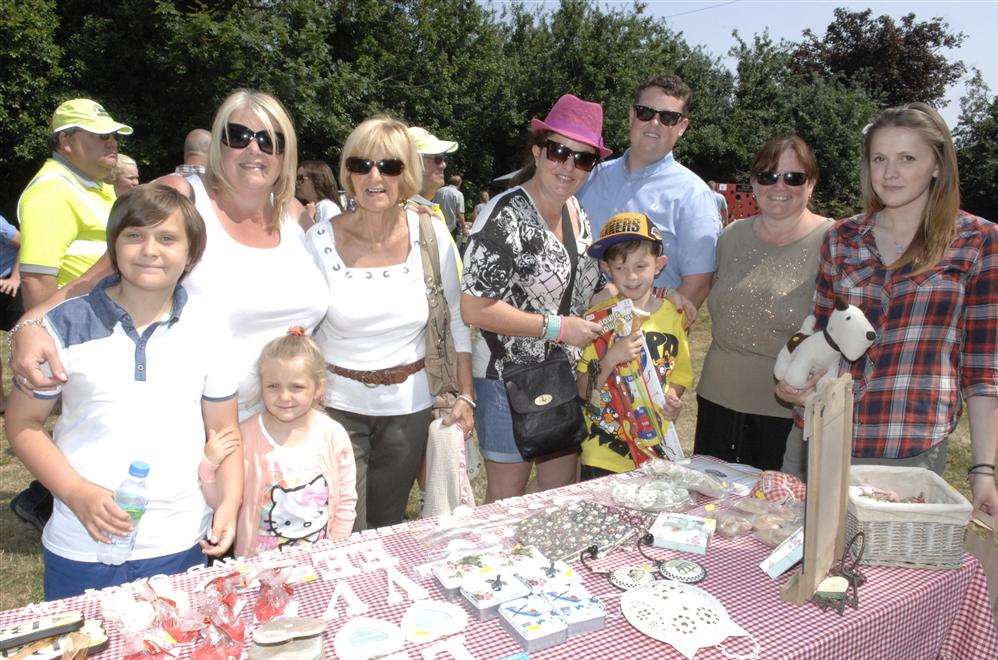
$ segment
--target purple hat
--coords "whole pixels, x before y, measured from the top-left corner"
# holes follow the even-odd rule
[[[602,136],[603,113],[602,106],[598,103],[583,100],[572,94],[565,94],[559,98],[543,121],[535,118],[531,120],[531,130],[535,132],[541,130],[550,130],[569,138],[595,147],[602,159],[614,153],[605,147]]]

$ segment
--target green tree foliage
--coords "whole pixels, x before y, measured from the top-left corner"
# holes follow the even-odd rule
[[[53,100],[63,94],[64,74],[61,64],[63,52],[56,39],[55,32],[58,21],[53,0],[0,0],[0,111],[0,171],[6,173],[0,179],[0,212],[12,220],[15,211],[14,206],[25,181],[20,174],[26,172],[29,178],[37,168],[38,155],[45,152]]]
[[[968,211],[994,221],[998,221],[998,97],[992,96],[979,71],[975,70],[969,83],[967,94],[961,98],[961,113],[955,135],[959,161],[961,184],[961,206]]]
[[[938,17],[925,21],[917,21],[914,12],[904,16],[897,22],[886,14],[873,19],[872,10],[853,11],[843,8],[837,8],[824,36],[819,38],[809,29],[804,30],[802,43],[796,48],[792,62],[798,71],[816,73],[827,77],[836,76],[848,83],[865,88],[870,96],[891,107],[908,102],[921,101],[939,105],[945,103],[944,97],[947,87],[959,80],[966,70],[962,62],[949,62],[942,51],[959,48],[966,37],[962,33],[952,33],[944,20]]]

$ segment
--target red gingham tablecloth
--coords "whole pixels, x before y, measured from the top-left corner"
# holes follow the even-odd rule
[[[780,601],[779,588],[787,575],[774,582],[757,566],[770,550],[752,537],[725,539],[715,535],[704,557],[652,548],[645,551],[657,558],[680,556],[697,560],[707,569],[708,578],[698,585],[723,603],[730,617],[757,639],[763,658],[868,658],[910,660],[921,658],[972,659],[998,658],[998,637],[988,599],[985,577],[979,562],[967,553],[959,570],[926,570],[864,566],[868,582],[859,589],[859,610],[846,609],[842,616],[810,605],[796,606]],[[608,613],[605,629],[573,637],[555,647],[531,654],[531,658],[683,658],[672,647],[637,632],[619,612],[619,591],[602,577],[589,572],[576,562],[588,590],[604,599]],[[437,557],[422,547],[414,534],[435,528],[435,520],[422,520],[317,544],[317,551],[380,539],[404,572],[429,591],[432,598],[444,600],[433,577],[423,579],[412,568]],[[498,619],[480,623],[471,616],[463,633],[467,649],[476,658],[500,658],[520,652],[520,646],[501,628]],[[380,570],[347,578],[351,587],[370,608],[366,616],[399,623],[410,602],[392,606],[386,603],[386,573]],[[566,496],[592,496],[593,481],[476,508],[474,518],[486,518],[529,504],[562,499]],[[323,616],[336,583],[321,580],[295,585],[295,596],[300,602],[299,616]],[[88,618],[100,618],[100,604],[90,595],[44,604],[48,612],[79,610]],[[628,564],[644,563],[632,542],[594,562],[598,571]],[[217,566],[172,578],[174,585],[194,593],[207,578],[232,570]],[[341,600],[338,617],[327,624],[324,646],[327,657],[334,657],[333,636],[348,620]],[[40,615],[36,605],[0,613],[0,628]],[[749,638],[729,638],[725,644],[728,653],[743,654],[753,650]],[[118,631],[111,630],[111,645],[99,658],[120,658],[123,641]],[[696,660],[724,658],[718,647],[700,649]],[[249,602],[242,614],[250,630],[255,591],[244,592]],[[281,555],[309,563],[310,550],[294,549]],[[428,645],[405,644],[404,653],[415,660]],[[190,654],[190,645],[177,648],[182,657]]]

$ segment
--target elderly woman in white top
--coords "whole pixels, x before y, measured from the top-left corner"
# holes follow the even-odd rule
[[[422,161],[402,122],[385,117],[375,117],[362,122],[349,136],[342,151],[340,179],[357,207],[313,226],[307,233],[308,244],[329,285],[328,310],[315,336],[328,361],[327,412],[347,429],[353,445],[357,469],[358,504],[355,530],[391,525],[402,521],[407,499],[425,452],[433,402],[424,368],[427,325],[429,313],[419,241],[419,214],[405,207],[403,201],[420,190]],[[469,434],[473,426],[470,338],[460,314],[460,287],[455,247],[443,223],[433,220],[444,295],[450,309],[450,328],[457,354],[460,397],[444,424],[457,423]]]

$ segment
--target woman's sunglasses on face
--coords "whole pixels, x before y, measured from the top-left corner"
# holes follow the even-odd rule
[[[572,150],[566,146],[550,139],[544,143],[547,159],[554,162],[563,163],[571,156],[575,167],[582,171],[588,172],[592,170],[599,160],[598,154],[593,152],[582,152]]]
[[[807,182],[808,178],[806,173],[798,171],[777,172],[775,171],[765,171],[754,174],[755,181],[763,186],[768,186],[776,184],[778,180],[782,177],[786,185],[793,187],[798,187]]]
[[[632,107],[638,120],[645,122],[651,121],[657,113],[660,123],[665,126],[675,126],[684,117],[684,113],[668,110],[659,110],[643,105],[635,104]]]
[[[221,137],[221,143],[233,149],[244,149],[255,139],[261,152],[270,155],[284,153],[285,145],[285,137],[283,133],[275,131],[273,134],[276,141],[276,148],[269,132],[265,130],[256,132],[241,124],[229,122],[226,126]]]
[[[364,175],[368,174],[375,166],[381,174],[387,176],[398,176],[404,171],[405,167],[404,162],[399,159],[383,159],[375,161],[356,157],[348,157],[345,162],[346,169],[353,174]]]

